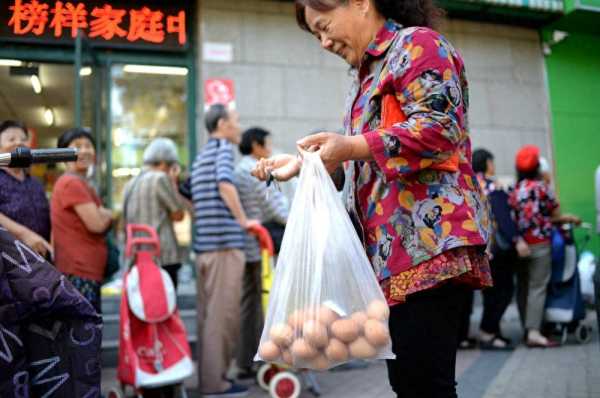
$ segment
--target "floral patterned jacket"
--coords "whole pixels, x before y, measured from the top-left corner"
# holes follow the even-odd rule
[[[420,285],[433,286],[439,281],[471,273],[478,287],[492,284],[486,259],[467,259],[488,241],[490,226],[489,208],[471,166],[471,147],[467,124],[468,93],[463,61],[458,53],[439,33],[427,28],[404,28],[390,20],[385,25],[368,48],[348,98],[345,126],[347,135],[364,134],[375,161],[365,162],[352,162],[345,164],[351,185],[346,198],[348,208],[360,219],[368,255],[381,282],[396,278],[391,287],[383,283],[389,301],[403,301],[406,294],[421,289]],[[382,97],[392,93],[406,117],[405,121],[382,128]],[[449,262],[435,257],[452,251]],[[455,159],[455,168],[440,167]],[[400,283],[404,289],[393,289]],[[381,69],[374,66],[382,62]],[[380,70],[379,78],[373,77]]]

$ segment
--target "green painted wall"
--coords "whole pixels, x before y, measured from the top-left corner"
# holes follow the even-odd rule
[[[566,39],[552,47],[552,53],[545,58],[546,63],[552,121],[553,139],[557,180],[557,187],[563,211],[577,214],[587,222],[595,224],[594,181],[595,170],[600,163],[600,35],[593,35],[571,32]],[[600,255],[600,239],[596,235],[591,247]]]

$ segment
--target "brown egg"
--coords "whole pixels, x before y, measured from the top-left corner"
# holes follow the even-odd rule
[[[331,338],[325,350],[325,354],[328,359],[333,362],[343,362],[347,360],[349,356],[348,346],[336,338]]]
[[[288,323],[293,329],[298,331],[301,330],[302,326],[304,322],[304,311],[300,310],[295,310],[297,311],[292,312],[288,318]]]
[[[312,360],[309,364],[312,369],[316,370],[320,370],[320,371],[328,369],[331,365],[329,361],[323,354],[319,354],[317,357]]]
[[[281,356],[283,363],[289,366],[293,366],[293,357],[290,351],[288,350],[283,350]]]
[[[266,341],[260,345],[259,350],[259,355],[264,361],[269,362],[276,360],[280,355],[280,350],[278,346],[274,342],[270,341]]]
[[[304,323],[310,320],[318,320],[318,315],[319,311],[318,308],[310,307],[304,309],[303,314],[303,323]]]
[[[303,325],[303,336],[313,347],[317,348],[321,348],[326,346],[328,342],[328,337],[327,328],[317,321],[313,320],[307,320]]]
[[[292,344],[291,348],[291,352],[296,362],[299,359],[305,360],[309,360],[315,357],[319,352],[313,347],[303,338],[300,338],[295,340]]]
[[[332,323],[331,328],[332,334],[337,338],[343,342],[348,343],[354,340],[358,337],[359,333],[359,326],[355,320],[349,319],[340,319]]]
[[[383,321],[389,319],[389,308],[387,304],[383,301],[379,300],[373,300],[369,305],[367,310],[367,314],[369,318]]]
[[[357,311],[359,312],[355,312],[351,315],[351,319],[353,319],[359,326],[359,333],[363,332],[364,325],[367,320],[368,320],[368,317],[366,313],[362,311]]]
[[[340,318],[340,316],[334,311],[330,308],[324,305],[320,309],[318,315],[318,320],[323,324],[326,326],[330,326],[333,322]]]
[[[281,347],[288,347],[292,343],[294,335],[292,327],[287,324],[277,324],[271,328],[269,336],[273,342]]]
[[[390,341],[390,336],[388,327],[381,321],[373,319],[368,319],[364,325],[364,334],[366,338],[370,344],[376,347],[380,347],[386,344]]]
[[[355,358],[362,359],[370,359],[375,357],[378,351],[363,337],[359,337],[353,342],[349,345],[350,355]]]

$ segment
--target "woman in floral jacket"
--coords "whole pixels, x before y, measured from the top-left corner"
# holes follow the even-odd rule
[[[466,290],[491,285],[489,266],[484,250],[488,237],[490,219],[487,205],[471,166],[471,148],[467,124],[468,95],[464,64],[459,54],[443,36],[429,28],[440,13],[429,0],[410,2],[375,0],[322,1],[316,0],[296,0],[298,25],[318,38],[323,48],[338,55],[351,65],[355,79],[348,98],[345,122],[345,136],[327,132],[309,136],[297,143],[303,149],[318,150],[326,168],[335,175],[343,162],[345,170],[345,196],[348,209],[360,228],[366,250],[391,308],[390,329],[396,359],[388,361],[389,380],[398,397],[456,397],[455,367],[459,317]],[[298,173],[301,163],[295,156],[283,155],[259,162],[254,174],[264,180],[271,171],[276,179],[287,180]]]

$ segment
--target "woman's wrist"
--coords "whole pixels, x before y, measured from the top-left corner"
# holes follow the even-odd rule
[[[346,136],[345,139],[347,139],[350,150],[349,153],[349,158],[343,160],[372,160],[372,155],[367,141],[363,135],[358,135],[354,136]]]

